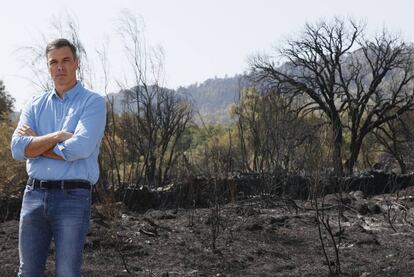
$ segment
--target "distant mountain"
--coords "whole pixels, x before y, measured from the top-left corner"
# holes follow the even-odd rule
[[[179,87],[176,91],[177,93],[192,102],[194,110],[196,111],[194,120],[198,123],[201,123],[201,117],[205,124],[225,124],[230,122],[229,107],[236,102],[241,85],[242,75],[237,75],[233,77],[217,78],[209,79],[199,84],[198,83],[190,85],[186,87]],[[108,97],[114,103],[114,112],[119,113],[124,110],[124,101],[127,90],[119,91],[121,92],[109,94]]]
[[[193,84],[187,87],[180,87],[177,89],[177,93],[186,97],[193,103],[195,109],[199,114],[195,115],[197,123],[200,119],[200,115],[205,123],[227,123],[230,121],[229,110],[228,112],[229,107],[237,101],[242,79],[242,75],[237,75],[233,77],[217,78],[209,79],[199,84]]]

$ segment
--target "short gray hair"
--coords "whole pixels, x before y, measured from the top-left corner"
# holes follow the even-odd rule
[[[57,49],[65,47],[69,47],[74,57],[74,59],[78,59],[77,54],[77,50],[74,44],[72,43],[68,40],[64,38],[58,38],[60,39],[56,39],[48,43],[48,44],[46,47],[46,52],[45,50],[46,57],[51,50]]]

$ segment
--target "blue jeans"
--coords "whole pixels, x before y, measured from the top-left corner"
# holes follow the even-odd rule
[[[91,194],[89,190],[85,189],[35,189],[31,186],[27,185],[24,193],[20,217],[19,234],[19,252],[20,264],[18,276],[23,277],[43,277],[51,239],[53,238],[55,245],[55,277],[81,277],[82,256],[85,238],[89,227],[91,204]]]

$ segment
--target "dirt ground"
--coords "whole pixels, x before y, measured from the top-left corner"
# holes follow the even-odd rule
[[[329,195],[325,197],[320,219],[331,226],[332,238],[323,226],[318,223],[314,204],[307,201],[289,201],[285,199],[258,197],[218,207],[203,209],[150,210],[145,213],[136,213],[124,210],[120,205],[107,206],[95,204],[90,229],[85,246],[83,276],[270,276],[329,276],[329,269],[321,244],[322,237],[332,270],[337,266],[332,237],[339,246],[339,256],[341,276],[414,276],[414,226],[414,188],[409,188],[396,194],[380,195],[366,199],[357,193],[346,194],[339,200],[337,195]],[[0,224],[0,276],[16,276],[18,264],[18,221],[11,220]],[[53,276],[54,269],[52,245],[48,262],[46,276]],[[343,208],[342,214],[338,212],[338,206]],[[321,237],[317,227],[321,226]]]

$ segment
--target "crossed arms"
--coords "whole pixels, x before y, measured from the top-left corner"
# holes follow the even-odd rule
[[[43,156],[49,158],[59,160],[63,160],[62,157],[54,153],[53,149],[56,145],[56,144],[64,141],[71,138],[74,134],[64,131],[60,131],[41,136],[37,136],[30,126],[25,124],[16,130],[17,135],[21,137],[26,136],[31,136],[32,138],[31,142],[27,146],[24,153],[25,157],[30,158],[34,158],[39,156]]]

